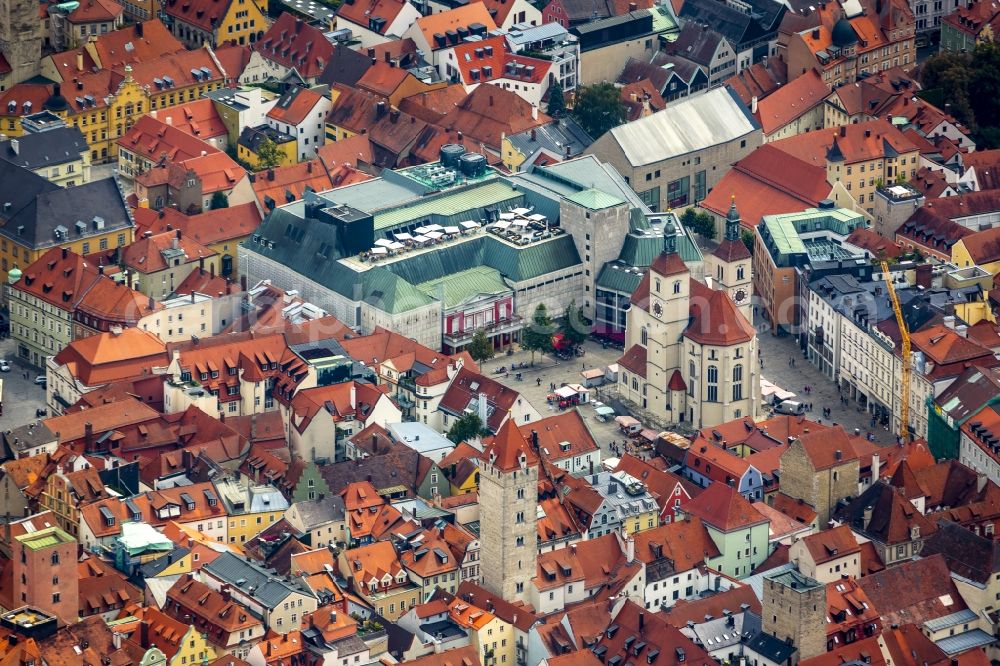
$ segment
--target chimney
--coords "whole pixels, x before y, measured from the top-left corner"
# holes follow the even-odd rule
[[[533,429],[531,432],[531,445],[533,450],[538,450],[539,446],[539,440],[537,431]]]
[[[846,137],[846,126],[841,126],[840,129],[840,137]]]
[[[76,54],[76,67],[78,72],[82,72],[84,69],[84,59],[83,52],[82,50]]]
[[[69,252],[68,248],[63,247],[62,250],[62,259],[64,259],[64,260],[68,258],[68,252]]]
[[[19,155],[19,139],[10,139],[9,144],[11,149],[15,155]]]
[[[630,565],[635,559],[635,544],[634,539],[632,535],[626,532],[626,562]]]
[[[871,131],[870,129],[866,129],[865,132],[865,136],[866,138],[870,138],[871,136]]]
[[[85,446],[89,447],[93,437],[93,428],[92,423],[88,421],[85,423],[84,428],[85,432],[84,436],[85,442]]]
[[[536,130],[537,129],[533,128],[530,131],[530,139],[532,142],[536,141]]]
[[[313,171],[313,163],[314,162],[311,161],[307,162],[307,173],[311,174]]]
[[[384,62],[388,64],[391,64],[391,60],[390,53],[387,49],[384,54]]]
[[[273,168],[269,169],[268,168],[267,176],[267,180],[272,182],[275,178],[275,172]]]
[[[757,96],[753,96],[751,100],[751,113],[756,114],[758,110],[758,98]]]
[[[209,268],[210,270],[210,277],[213,278],[215,277],[215,268],[214,264],[215,263],[211,264]]]
[[[356,409],[356,404],[357,406],[356,400],[357,396],[356,395],[356,385],[352,380],[350,388],[350,405],[352,409]]]
[[[533,105],[532,104],[531,111],[532,119],[537,121],[538,119],[538,110],[537,106]],[[492,98],[491,96],[491,100],[492,102]]]

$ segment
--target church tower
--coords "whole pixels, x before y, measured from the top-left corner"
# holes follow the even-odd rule
[[[727,292],[734,303],[748,321],[753,323],[752,300],[752,281],[751,276],[752,256],[741,238],[741,221],[734,196],[726,218],[724,238],[716,249],[706,257],[707,273],[711,278],[713,287],[718,290]]]
[[[488,443],[480,461],[479,499],[482,515],[480,533],[482,585],[489,591],[510,602],[529,599],[529,587],[536,573],[537,520],[539,459],[536,452],[537,436],[533,431],[530,444],[523,436],[512,418],[508,418],[492,441]]]

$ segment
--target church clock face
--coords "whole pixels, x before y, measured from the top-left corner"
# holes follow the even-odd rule
[[[658,301],[654,301],[652,308],[652,313],[655,317],[660,318],[663,313],[663,309],[662,304]]]
[[[747,301],[748,297],[746,290],[742,289],[737,289],[733,295],[733,299],[735,304],[740,305]]]

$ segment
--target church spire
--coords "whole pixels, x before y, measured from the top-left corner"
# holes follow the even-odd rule
[[[731,205],[726,217],[725,236],[725,240],[740,240],[740,216],[735,203],[735,195],[732,195],[731,201]]]
[[[671,221],[667,220],[664,225],[663,252],[665,254],[674,254],[677,252],[676,243],[676,228]]]

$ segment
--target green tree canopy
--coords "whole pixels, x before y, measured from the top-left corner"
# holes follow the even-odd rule
[[[276,143],[268,137],[265,137],[260,144],[256,152],[257,156],[257,167],[262,170],[273,168],[279,165],[283,159],[284,155]]]
[[[228,208],[229,204],[227,196],[222,191],[216,191],[212,196],[210,202],[210,207],[212,210],[224,208]]]
[[[716,227],[714,219],[710,214],[702,211],[698,211],[693,207],[688,207],[681,216],[681,220],[685,227],[697,233],[710,240],[716,238]]]
[[[590,333],[591,329],[592,323],[584,314],[582,307],[577,306],[574,299],[566,308],[561,323],[560,321],[559,331],[567,341],[575,345],[579,345],[585,341]]]
[[[596,139],[612,128],[623,123],[625,119],[625,108],[621,101],[619,90],[611,83],[605,82],[579,88],[573,110],[573,115],[588,134]]]
[[[552,335],[556,329],[551,318],[548,314],[547,309],[544,304],[539,304],[526,328],[521,331],[521,345],[532,352],[532,364],[534,360],[535,351],[543,355],[552,350]]]
[[[456,419],[449,430],[447,435],[448,439],[457,444],[466,441],[489,434],[482,421],[477,413],[466,413]]]
[[[492,342],[489,339],[484,330],[481,329],[476,331],[467,349],[469,353],[476,362],[480,362],[494,358],[495,352]]]
[[[549,88],[549,99],[547,109],[548,116],[556,117],[561,116],[565,110],[565,101],[563,89],[557,80]]]
[[[970,129],[980,149],[1000,146],[1000,44],[990,41],[978,44],[972,53],[957,53],[943,52],[930,57],[922,64],[920,76],[924,91],[919,95],[945,110]]]

